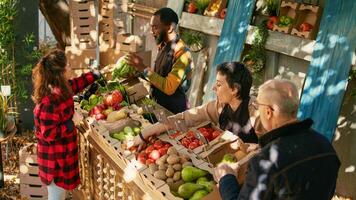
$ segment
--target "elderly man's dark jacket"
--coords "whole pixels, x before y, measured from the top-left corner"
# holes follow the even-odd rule
[[[340,162],[333,147],[326,138],[312,129],[311,128],[313,121],[309,119],[302,121],[287,125],[271,131],[260,138],[259,142],[263,150],[251,159],[248,166],[247,175],[243,185],[239,186],[234,175],[225,175],[220,181],[220,193],[223,200],[242,199],[279,199],[322,200],[331,199],[334,193]]]

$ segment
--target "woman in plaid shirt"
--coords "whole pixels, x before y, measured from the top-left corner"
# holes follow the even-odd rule
[[[35,67],[32,75],[34,90],[33,95],[33,99],[36,105],[34,109],[34,120],[38,145],[37,157],[38,155],[39,175],[42,182],[48,186],[48,199],[64,199],[66,190],[72,190],[76,188],[80,182],[78,163],[78,157],[77,134],[73,120],[74,106],[73,95],[81,91],[101,76],[99,71],[86,73],[79,77],[70,80],[69,75],[71,71],[67,63],[66,57],[63,51],[59,50],[53,50],[41,59]]]

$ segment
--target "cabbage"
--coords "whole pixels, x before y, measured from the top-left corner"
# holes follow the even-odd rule
[[[135,68],[132,67],[128,65],[127,61],[126,60],[124,55],[123,57],[119,58],[116,64],[112,74],[112,79],[114,80],[118,78],[127,78],[133,76],[136,72]]]

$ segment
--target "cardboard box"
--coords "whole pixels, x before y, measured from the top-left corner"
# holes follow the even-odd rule
[[[20,193],[22,198],[26,198],[30,200],[47,200],[48,198],[48,196],[47,187],[43,185],[25,184],[20,184]]]
[[[321,8],[318,6],[305,4],[301,4],[298,11],[298,16],[295,23],[291,33],[293,35],[309,39],[315,39],[317,32],[318,28],[321,14]],[[301,24],[304,24],[302,23],[307,23],[311,25],[312,27],[310,31],[302,31],[300,28]]]
[[[293,21],[292,24],[286,27],[282,27],[278,26],[278,23],[274,24],[273,29],[273,31],[276,31],[285,33],[289,34],[290,33],[297,18],[297,11],[299,7],[300,4],[295,2],[292,2],[282,1],[280,7],[280,12],[278,17],[280,18],[282,16],[287,16],[291,18],[292,18]]]

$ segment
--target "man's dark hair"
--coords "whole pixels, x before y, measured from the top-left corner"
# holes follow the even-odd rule
[[[154,13],[154,16],[160,16],[160,19],[163,24],[169,26],[173,24],[171,23],[178,24],[179,20],[178,16],[171,8],[165,7],[160,9]]]
[[[226,63],[219,64],[217,67],[217,71],[226,76],[226,79],[228,84],[230,88],[237,88],[238,91],[237,96],[238,99],[245,99],[249,98],[250,91],[252,84],[252,76],[250,72],[245,66],[243,63],[237,62],[224,62]]]

